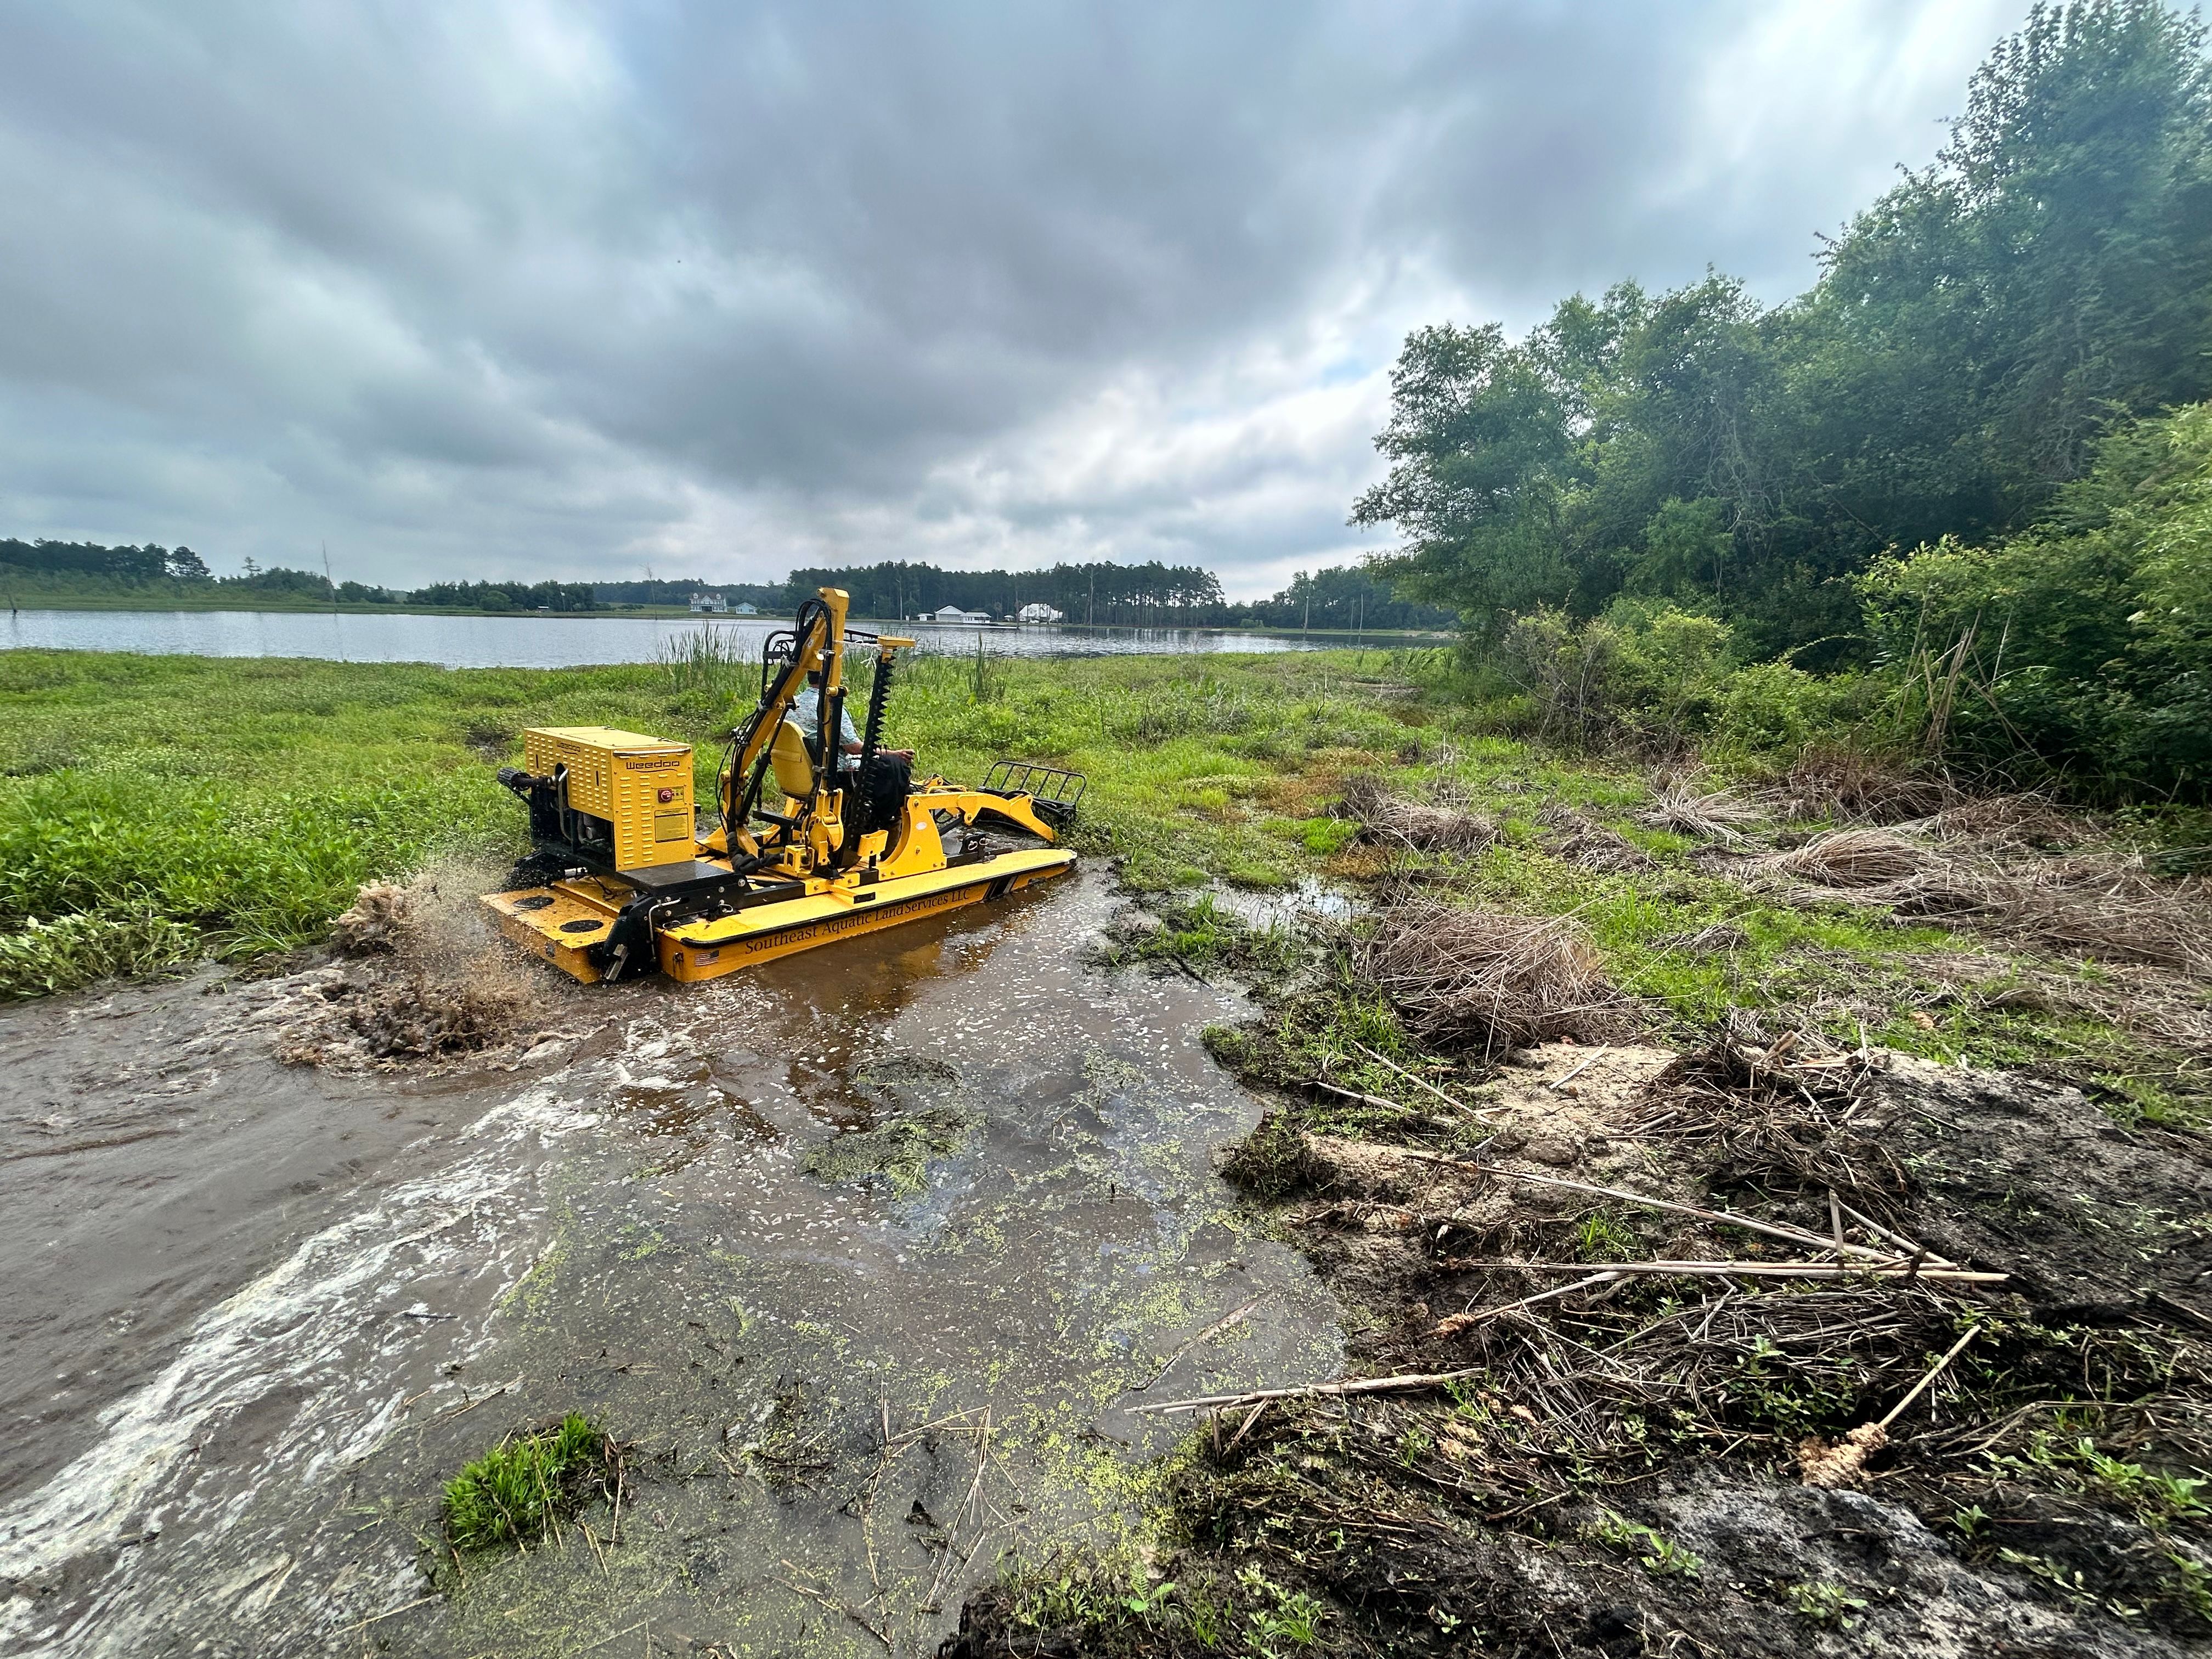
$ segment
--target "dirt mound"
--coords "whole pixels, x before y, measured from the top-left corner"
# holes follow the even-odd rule
[[[2212,1218],[2205,1198],[2212,1185],[2212,1155],[2198,1138],[2122,1128],[2076,1091],[2008,1073],[1950,1067],[1894,1055],[1865,1091],[1867,1132],[1878,1133],[1912,1173],[1916,1190],[1901,1212],[1906,1224],[1941,1253],[2006,1272],[2045,1316],[2133,1317],[2185,1305],[2197,1309],[2212,1330]]]
[[[1603,976],[1596,952],[1571,919],[1528,917],[1485,908],[1417,900],[1389,908],[1353,950],[1354,970],[1401,1009],[1412,1029],[1426,1041],[1447,1047],[1478,1049],[1486,1057],[1562,1038],[1597,1041],[1613,1034],[1621,1024],[1626,1002]]]

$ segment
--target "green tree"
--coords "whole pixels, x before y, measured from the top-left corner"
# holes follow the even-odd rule
[[[1948,144],[1824,246],[1820,280],[1801,300],[1768,311],[1722,274],[1656,297],[1623,283],[1595,301],[1577,295],[1517,343],[1496,325],[1425,327],[1409,337],[1393,374],[1393,412],[1376,443],[1391,468],[1353,507],[1354,524],[1395,526],[1401,544],[1376,568],[1409,596],[1458,609],[1469,629],[1494,641],[1507,615],[1548,604],[1588,618],[1623,592],[1660,594],[1727,617],[1741,649],[1819,667],[1865,648],[1850,580],[1892,546],[1998,539],[2031,522],[2116,424],[2212,394],[2212,81],[2199,26],[2150,0],[2088,0],[2035,11],[1976,74]]]
[[[1409,337],[1392,372],[1392,417],[1375,445],[1393,464],[1387,477],[1358,498],[1351,518],[1354,526],[1395,524],[1407,539],[1397,554],[1377,562],[1376,568],[1411,598],[1455,607],[1473,627],[1494,630],[1510,612],[1566,599],[1574,583],[1566,520],[1577,479],[1577,449],[1568,401],[1555,370],[1536,349],[1509,343],[1497,324],[1468,329],[1448,324],[1421,329]]]
[[[1825,249],[1822,280],[1792,319],[1809,455],[1832,509],[1856,512],[1876,535],[1906,542],[2017,525],[2083,469],[2093,442],[2115,417],[2201,398],[2212,390],[2212,97],[2201,27],[2150,0],[2100,0],[2063,8],[2036,7],[2023,31],[1999,45],[1970,83],[1967,109],[1932,167],[1909,175]]]

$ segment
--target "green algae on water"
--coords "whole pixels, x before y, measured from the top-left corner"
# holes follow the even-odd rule
[[[801,1167],[817,1178],[830,1183],[879,1182],[896,1196],[909,1197],[924,1190],[928,1161],[960,1151],[981,1123],[976,1115],[950,1107],[934,1107],[896,1114],[870,1129],[838,1134],[808,1149]]]

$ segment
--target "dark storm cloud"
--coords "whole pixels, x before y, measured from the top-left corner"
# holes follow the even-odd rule
[[[11,12],[0,33],[0,532],[191,541],[218,556],[294,560],[327,536],[349,574],[412,582],[436,571],[621,574],[642,564],[769,575],[797,558],[908,556],[965,562],[1089,556],[1198,558],[1245,591],[1356,545],[1341,520],[1372,464],[1384,368],[1406,327],[1443,315],[1528,323],[1563,293],[1630,275],[1668,283],[1720,263],[1777,299],[1808,281],[1811,235],[1879,190],[1891,162],[1926,158],[1972,64],[2009,19],[1992,8],[1744,4],[1692,6],[979,8],[81,7]]]

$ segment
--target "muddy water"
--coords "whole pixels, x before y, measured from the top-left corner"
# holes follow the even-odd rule
[[[0,1394],[14,1451],[0,1469],[0,1653],[143,1654],[839,1653],[929,1650],[1002,1554],[1125,1533],[1170,1432],[1130,1408],[1143,1401],[1328,1374],[1340,1358],[1335,1310],[1297,1257],[1259,1233],[1210,1170],[1212,1151],[1250,1126],[1255,1109],[1204,1056],[1198,1033],[1238,1006],[1184,980],[1097,973],[1083,959],[1114,901],[1089,874],[1056,890],[688,993],[653,984],[599,993],[548,983],[561,1035],[506,1071],[347,1079],[278,1065],[268,1051],[294,984],[210,981],[15,1009],[0,1016],[0,1058],[12,1080],[0,1132]],[[578,1408],[636,1443],[626,1506],[520,1555],[453,1559],[435,1551],[437,1482],[504,1433]]]

